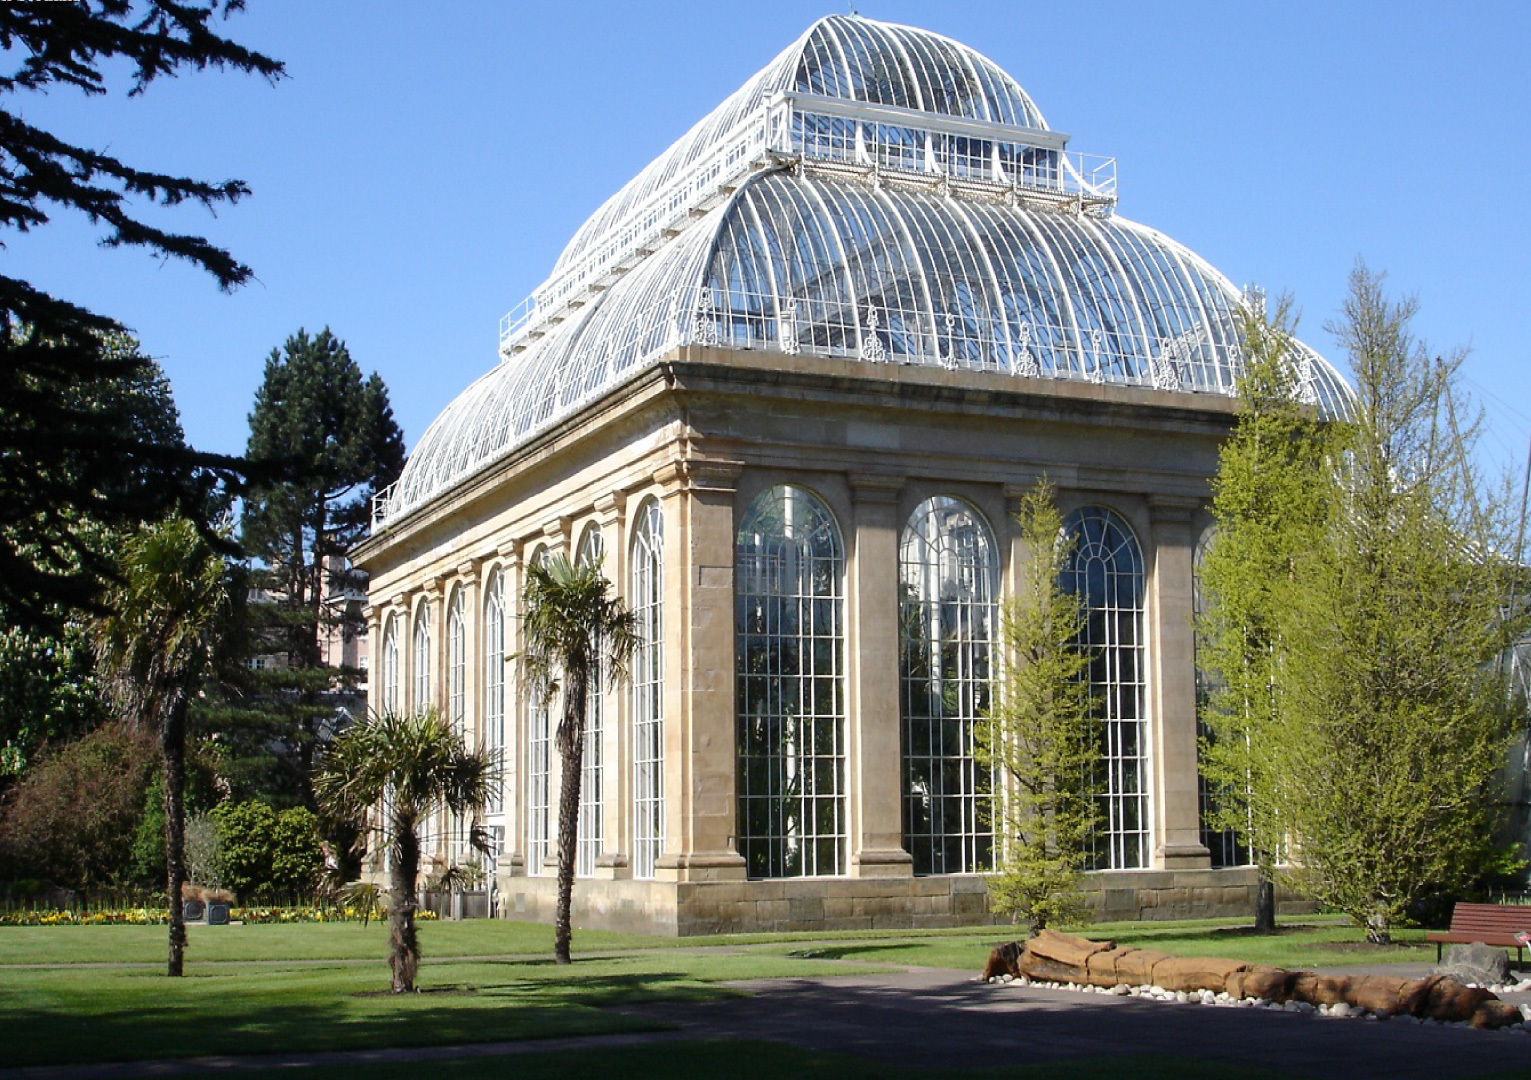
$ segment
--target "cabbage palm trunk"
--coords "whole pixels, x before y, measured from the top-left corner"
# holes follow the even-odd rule
[[[186,716],[192,688],[210,667],[228,598],[224,563],[189,520],[171,519],[136,531],[123,541],[118,561],[118,580],[103,597],[109,613],[98,619],[94,628],[95,649],[112,699],[129,724],[156,732],[162,753],[169,926],[167,975],[182,976],[186,943],[181,897],[186,875],[184,857]]]
[[[536,700],[550,702],[562,691],[562,709],[555,741],[561,757],[561,780],[558,822],[557,899],[555,918],[555,961],[560,964],[571,963],[572,899],[581,794],[585,725],[592,671],[608,672],[615,682],[623,678],[636,642],[636,620],[619,599],[606,596],[610,585],[594,565],[573,565],[561,554],[530,566],[525,591],[525,674]]]
[[[421,950],[415,921],[420,860],[419,823],[441,810],[454,817],[479,818],[500,775],[497,752],[468,749],[450,723],[428,710],[411,714],[371,713],[341,734],[328,749],[314,785],[325,812],[380,836],[389,856],[390,983],[394,994],[414,991]],[[488,836],[477,822],[470,831],[470,844],[481,852],[489,852]]]

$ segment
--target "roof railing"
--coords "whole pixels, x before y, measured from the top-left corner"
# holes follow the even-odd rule
[[[800,92],[772,92],[673,182],[657,190],[611,226],[595,247],[547,282],[500,321],[500,354],[506,360],[531,342],[542,324],[560,319],[567,308],[682,232],[753,172],[784,159],[845,164],[892,176],[923,176],[992,185],[1055,208],[1102,215],[1109,213],[1117,198],[1116,159],[1066,151],[1067,136],[1062,133]]]

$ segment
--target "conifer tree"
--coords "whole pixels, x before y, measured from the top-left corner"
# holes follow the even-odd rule
[[[1286,825],[1278,810],[1282,780],[1280,746],[1287,729],[1275,688],[1281,662],[1279,608],[1299,558],[1316,543],[1327,509],[1323,481],[1332,439],[1326,422],[1300,400],[1296,347],[1290,323],[1291,300],[1283,298],[1268,319],[1262,307],[1250,307],[1242,317],[1244,373],[1239,384],[1241,408],[1236,429],[1221,451],[1213,505],[1216,532],[1198,571],[1205,603],[1198,628],[1198,665],[1206,675],[1207,692],[1202,708],[1201,770],[1211,789],[1212,826],[1236,831],[1258,871],[1255,929],[1274,933],[1276,867],[1284,852]]]
[[[1003,664],[1000,689],[986,724],[975,725],[976,757],[995,777],[996,871],[988,883],[994,909],[1026,922],[1034,934],[1051,923],[1079,920],[1088,911],[1079,887],[1099,815],[1090,780],[1092,767],[1099,758],[1102,733],[1087,681],[1090,654],[1078,646],[1084,618],[1079,598],[1063,590],[1059,581],[1070,553],[1050,486],[1043,481],[1023,496],[1016,518],[1028,555],[1016,595],[1004,604],[1000,621]]]
[[[194,518],[205,515],[208,486],[243,481],[244,468],[235,458],[202,453],[104,417],[82,403],[145,377],[150,368],[145,356],[109,347],[121,324],[17,279],[0,274],[0,599],[8,621],[57,630],[64,611],[100,608],[100,589],[111,573],[113,547],[103,536],[75,528],[80,510],[99,523],[121,528],[175,513]],[[249,194],[244,182],[200,180],[130,163],[37,126],[27,115],[26,95],[71,92],[100,97],[120,81],[130,96],[142,93],[156,80],[210,67],[257,73],[274,80],[284,73],[281,64],[218,34],[217,20],[243,7],[241,0],[90,0],[78,3],[0,3],[0,228],[28,232],[44,227],[58,214],[76,212],[103,229],[102,245],[142,247],[157,256],[179,258],[207,270],[224,289],[249,279],[251,269],[200,236],[170,231],[158,209],[194,202],[210,209]]]
[[[301,329],[270,354],[251,416],[247,458],[279,466],[288,480],[256,487],[243,503],[242,539],[255,564],[250,654],[276,658],[276,664],[254,676],[253,696],[243,716],[254,732],[242,742],[247,753],[258,753],[273,736],[290,749],[276,764],[284,792],[314,809],[311,781],[316,746],[334,733],[338,692],[354,690],[358,673],[325,656],[324,642],[363,634],[359,603],[350,603],[364,584],[344,556],[367,528],[371,496],[396,479],[404,459],[403,441],[380,377],[365,378],[344,344],[326,328],[313,338]]]
[[[1455,381],[1464,356],[1433,357],[1409,330],[1416,301],[1391,302],[1383,293],[1382,278],[1357,265],[1341,321],[1331,328],[1349,355],[1357,389],[1353,420],[1339,429],[1344,439],[1320,480],[1330,504],[1322,537],[1297,565],[1281,617],[1283,665],[1276,681],[1291,726],[1281,743],[1282,805],[1294,838],[1294,875],[1304,892],[1352,917],[1375,943],[1389,943],[1392,928],[1410,917],[1414,903],[1433,893],[1454,894],[1471,883],[1490,857],[1509,742],[1524,723],[1524,710],[1512,707],[1506,671],[1496,662],[1525,626],[1523,598],[1510,593],[1512,537],[1507,501],[1483,491],[1471,463],[1474,425],[1458,426]]]
[[[1506,504],[1482,491],[1470,460],[1474,425],[1457,426],[1454,381],[1462,356],[1434,360],[1408,329],[1416,304],[1388,302],[1378,276],[1357,265],[1343,317],[1332,329],[1349,354],[1357,388],[1349,416],[1323,420],[1296,401],[1296,365],[1283,319],[1253,324],[1245,410],[1224,453],[1217,484],[1218,533],[1201,571],[1209,602],[1202,628],[1215,689],[1204,719],[1213,734],[1203,749],[1232,825],[1242,828],[1268,874],[1283,844],[1288,858],[1280,870],[1302,892],[1349,915],[1379,944],[1424,896],[1463,889],[1486,864],[1494,830],[1495,788],[1517,720],[1498,659],[1525,625],[1524,604],[1510,586],[1513,567]]]

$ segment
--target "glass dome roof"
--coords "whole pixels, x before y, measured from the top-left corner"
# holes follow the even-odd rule
[[[688,156],[704,152],[710,132],[736,114],[767,109],[771,89],[807,87],[783,121],[794,140],[734,185],[691,204],[685,225],[580,292],[580,301],[520,335],[506,359],[454,400],[420,439],[397,485],[375,507],[374,524],[419,505],[523,444],[681,344],[694,344],[1003,373],[1021,380],[1074,380],[1193,393],[1233,394],[1239,365],[1239,291],[1206,262],[1157,231],[1109,214],[1109,204],[1086,199],[1092,188],[1063,185],[1062,138],[1046,131],[1040,112],[1014,81],[977,53],[932,33],[836,15],[823,20],[610,200],[574,237],[559,264],[566,272],[632,206],[669,189]],[[1304,345],[1297,355],[1306,397],[1328,413],[1346,413],[1349,391],[1335,370]],[[857,99],[850,110],[824,103],[836,94]]]

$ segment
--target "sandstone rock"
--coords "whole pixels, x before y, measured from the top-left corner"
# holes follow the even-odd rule
[[[1510,981],[1509,961],[1506,952],[1501,948],[1478,944],[1459,944],[1450,946],[1445,952],[1444,962],[1432,973],[1450,977],[1462,984],[1499,985]]]
[[[1440,977],[1434,980],[1420,1016],[1441,1022],[1467,1021],[1471,1019],[1480,1005],[1487,1001],[1497,1000],[1490,991],[1480,988],[1469,988],[1452,978]]]
[[[1136,951],[1129,948],[1113,948],[1091,954],[1087,959],[1086,968],[1089,982],[1097,986],[1112,987],[1125,981],[1117,974],[1117,962],[1119,957],[1128,952]]]
[[[1141,985],[1153,982],[1153,970],[1158,963],[1169,958],[1169,954],[1149,949],[1135,949],[1118,956],[1116,962],[1117,980],[1134,985]]]
[[[1089,957],[1093,954],[1113,949],[1116,943],[1110,941],[1096,942],[1079,936],[1066,934],[1050,929],[1045,929],[1025,943],[1026,951],[1068,967],[1084,971]]]
[[[1389,1015],[1412,1014],[1419,1006],[1422,998],[1428,995],[1429,985],[1428,980],[1410,979],[1394,976],[1373,975],[1351,977],[1346,997],[1351,1005],[1375,1013],[1385,1013]]]
[[[1153,982],[1172,991],[1187,991],[1207,989],[1217,992],[1224,991],[1228,975],[1245,970],[1249,966],[1241,962],[1215,957],[1187,957],[1171,956],[1154,965]]]
[[[1018,962],[1022,950],[1019,943],[1013,941],[994,948],[991,952],[982,977],[986,981],[996,976],[1004,974],[1015,976],[1021,974]]]
[[[1298,972],[1290,984],[1289,993],[1292,998],[1315,1005],[1330,1005],[1349,1000],[1347,994],[1350,981],[1348,977],[1323,975],[1311,972]]]
[[[1482,1029],[1495,1029],[1510,1026],[1521,1022],[1520,1010],[1514,1005],[1502,1000],[1494,999],[1485,1001],[1478,1005],[1469,1021],[1470,1027]]]
[[[1289,994],[1289,986],[1295,974],[1282,969],[1266,966],[1254,966],[1231,974],[1226,981],[1226,989],[1231,996],[1260,999],[1284,1003]]]

